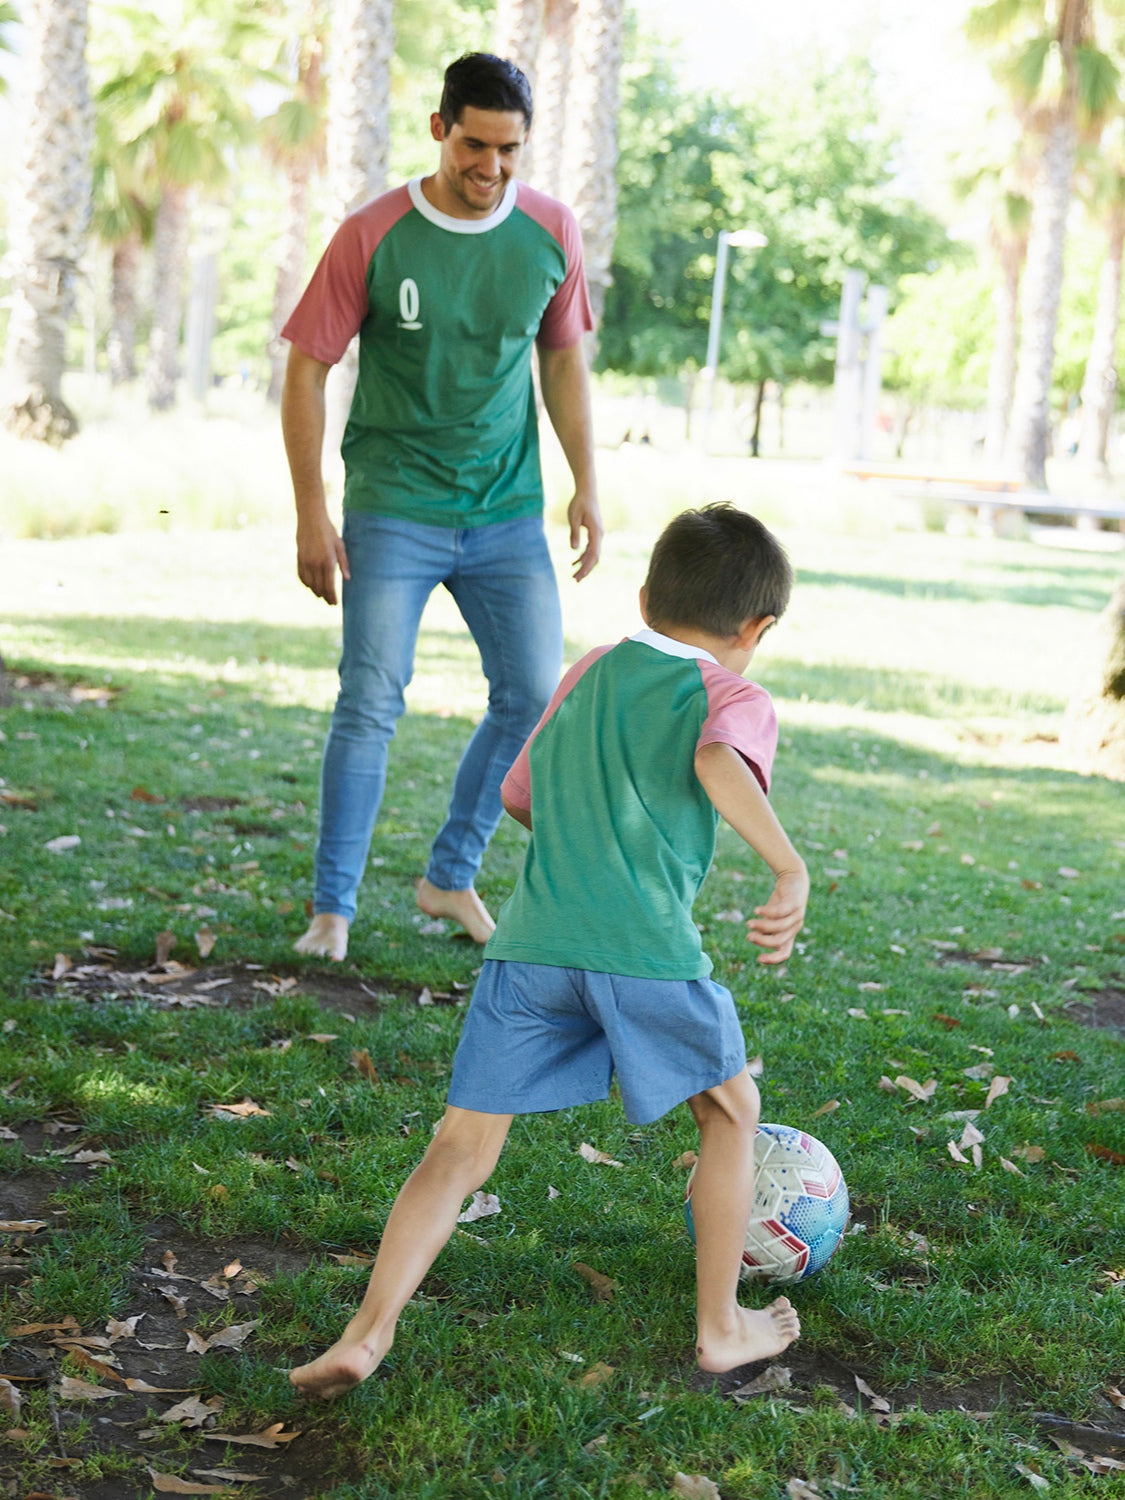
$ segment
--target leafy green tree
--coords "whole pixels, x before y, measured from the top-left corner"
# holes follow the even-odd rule
[[[214,190],[228,178],[232,148],[250,137],[253,126],[246,90],[265,74],[262,52],[267,38],[252,0],[185,0],[174,16],[168,7],[120,8],[109,17],[101,53],[105,67],[97,98],[133,171],[156,206],[153,239],[155,286],[147,365],[148,404],[154,410],[168,409],[175,401],[188,243],[190,195],[194,189]]]
[[[1118,72],[1110,56],[1096,45],[1095,18],[1120,20],[1121,0],[988,0],[970,12],[969,37],[992,52],[996,76],[1007,90],[1024,126],[1039,139],[1024,285],[1023,326],[1008,447],[1008,457],[1029,485],[1040,488],[1046,485],[1045,463],[1049,445],[1052,375],[1062,283],[1067,224],[1080,129],[1094,126],[1116,99]]]
[[[18,16],[14,5],[8,0],[0,0],[0,51],[11,51],[11,45],[9,35],[9,28],[17,22]],[[0,73],[0,95],[6,94],[8,88],[7,78]]]
[[[111,251],[110,323],[107,340],[107,353],[111,383],[117,385],[136,379],[136,332],[138,297],[137,284],[142,248],[151,242],[155,215],[155,204],[145,195],[149,189],[131,158],[122,148],[105,113],[96,119],[92,180],[92,231]]]
[[[802,90],[800,110],[792,107],[792,91],[781,87],[752,105],[687,95],[680,87],[668,57],[640,43],[624,70],[621,119],[620,220],[602,338],[602,364],[640,374],[656,375],[703,363],[719,230],[753,227],[768,237],[765,248],[731,255],[724,309],[720,368],[733,379],[758,384],[832,378],[833,344],[819,329],[838,311],[843,273],[854,268],[894,291],[902,276],[934,268],[949,251],[946,233],[931,215],[902,196],[895,185],[895,142],[878,124],[869,66],[859,58],[817,77]]]

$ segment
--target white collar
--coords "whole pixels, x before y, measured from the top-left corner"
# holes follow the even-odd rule
[[[446,214],[428,201],[421,187],[421,177],[408,181],[407,188],[413,206],[428,220],[439,227],[453,233],[474,235],[488,232],[506,220],[515,207],[518,189],[517,179],[510,177],[502,198],[494,211],[483,219],[465,219]]]
[[[713,655],[704,649],[668,636],[646,627],[629,638],[650,646],[670,656],[688,659],[706,660],[717,665],[721,665]]]

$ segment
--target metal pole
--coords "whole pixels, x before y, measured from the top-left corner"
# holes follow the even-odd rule
[[[707,389],[707,401],[704,443],[708,443],[713,415],[714,391],[719,355],[723,300],[728,256],[729,232],[722,229],[719,234],[710,315],[708,343],[703,375]]]

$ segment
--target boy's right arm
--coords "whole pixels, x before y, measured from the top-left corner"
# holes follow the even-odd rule
[[[806,866],[788,838],[759,783],[741,755],[731,745],[715,742],[702,746],[695,754],[695,772],[718,813],[768,865],[775,877],[774,890],[764,906],[757,907],[747,926],[747,937],[758,946],[773,950],[758,957],[761,964],[782,964],[792,953],[794,942],[803,923],[809,892],[809,880]]]

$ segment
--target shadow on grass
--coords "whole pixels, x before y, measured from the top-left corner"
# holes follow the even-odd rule
[[[338,624],[316,627],[221,621],[186,621],[179,619],[74,616],[26,619],[16,622],[42,653],[48,640],[64,661],[56,670],[77,675],[107,671],[123,678],[138,672],[137,657],[149,660],[145,680],[180,686],[185,678],[213,680],[210,668],[254,669],[275,664],[284,670],[335,671],[339,648]],[[849,664],[816,665],[772,655],[763,664],[761,681],[777,697],[935,717],[1015,711],[1049,713],[1060,711],[1064,704],[1048,695],[1003,694],[994,689],[927,674],[866,668]],[[479,655],[467,631],[428,628],[423,622],[416,655],[416,674],[455,665],[462,683],[464,670],[480,673]],[[565,642],[565,658],[569,663],[581,655],[584,648],[574,641]],[[9,646],[9,667],[39,667],[39,663],[24,662]]]
[[[976,580],[965,576],[950,579],[930,578],[906,578],[884,575],[820,572],[801,569],[799,574],[800,586],[852,589],[923,602],[939,601],[1069,608],[1099,612],[1108,601],[1114,573],[1112,568],[1076,568],[1064,582],[1060,579],[1045,581],[1048,565],[1003,563],[1002,567],[990,562],[988,574]]]

